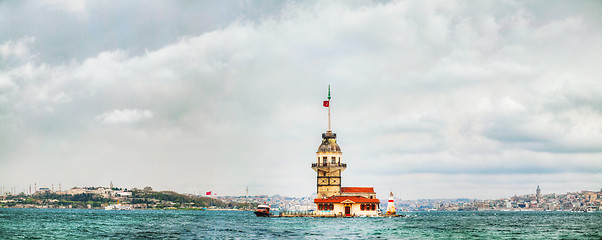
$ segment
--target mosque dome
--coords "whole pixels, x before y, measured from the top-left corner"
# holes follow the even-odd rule
[[[340,146],[336,143],[336,134],[329,131],[327,133],[323,133],[322,136],[323,139],[321,144],[319,147],[317,152],[341,152]]]

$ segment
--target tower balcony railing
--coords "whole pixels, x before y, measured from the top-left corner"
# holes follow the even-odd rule
[[[312,163],[312,167],[345,167],[346,169],[347,165],[346,163],[345,163]]]

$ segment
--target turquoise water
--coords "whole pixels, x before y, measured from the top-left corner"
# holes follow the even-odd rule
[[[7,239],[157,239],[194,239],[198,238],[219,239],[314,239],[331,238],[354,239],[544,239],[602,239],[602,212],[586,213],[556,212],[422,212],[408,213],[412,217],[400,218],[258,218],[251,212],[225,211],[116,211],[64,209],[0,209],[0,239]]]

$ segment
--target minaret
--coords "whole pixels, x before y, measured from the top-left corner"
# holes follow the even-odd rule
[[[346,164],[341,162],[341,157],[342,153],[340,148],[336,141],[336,134],[331,131],[330,118],[330,87],[329,85],[328,97],[328,101],[324,101],[323,106],[328,108],[328,130],[322,134],[322,142],[317,151],[317,162],[312,163],[312,167],[317,173],[317,198],[323,198],[340,195],[341,191],[341,172],[346,169]]]
[[[541,190],[539,185],[538,184],[536,191],[536,200],[538,204],[541,203]]]

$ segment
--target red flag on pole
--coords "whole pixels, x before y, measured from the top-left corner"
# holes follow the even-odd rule
[[[210,191],[205,193],[207,194],[205,195],[211,195],[212,192]]]
[[[329,101],[323,101],[323,106],[325,107],[329,107]]]

